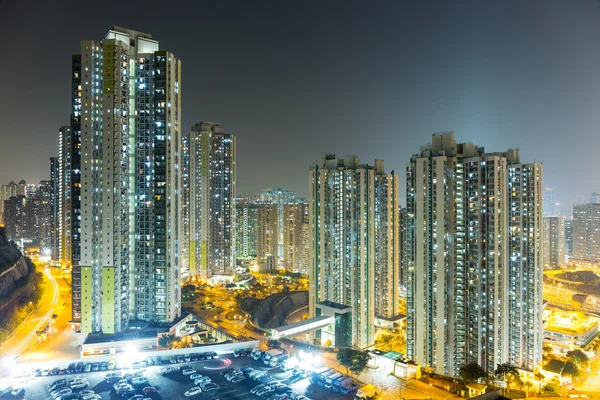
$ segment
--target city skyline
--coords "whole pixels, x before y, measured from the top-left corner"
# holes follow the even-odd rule
[[[357,41],[353,27],[363,19],[362,8],[351,2],[341,11],[334,5],[290,7],[292,13],[275,4],[252,7],[239,3],[237,8],[205,3],[195,6],[212,20],[195,33],[163,26],[130,5],[122,5],[125,18],[112,15],[109,11],[97,10],[95,21],[78,22],[66,1],[46,10],[42,4],[32,10],[30,28],[7,46],[23,63],[18,66],[2,65],[3,72],[16,78],[7,83],[2,110],[16,110],[6,115],[0,156],[14,167],[0,171],[0,182],[22,179],[32,182],[46,179],[46,160],[57,153],[53,127],[68,124],[64,116],[69,106],[64,60],[77,51],[77,37],[92,37],[114,24],[151,32],[184,60],[183,128],[186,132],[198,118],[221,121],[238,135],[239,146],[245,150],[238,155],[239,193],[257,192],[266,187],[284,187],[306,197],[308,189],[304,181],[306,168],[317,155],[332,151],[344,156],[360,153],[365,159],[384,158],[390,169],[402,170],[411,155],[409,150],[425,142],[431,133],[454,130],[465,139],[489,148],[519,146],[525,158],[544,162],[547,187],[553,187],[556,201],[563,203],[576,196],[588,196],[600,186],[594,174],[578,174],[582,179],[568,179],[569,175],[585,170],[585,164],[594,158],[590,139],[598,123],[593,104],[599,100],[592,70],[585,66],[598,64],[598,55],[592,50],[600,37],[600,30],[594,22],[600,14],[600,4],[590,1],[569,5],[559,2],[505,2],[486,6],[468,1],[459,5],[437,4],[437,8],[399,4],[368,10],[365,34]],[[9,30],[23,21],[24,4],[1,2],[0,13],[8,18],[0,30]],[[45,74],[28,74],[35,57],[42,57],[49,50],[58,63],[45,67]],[[340,11],[344,20],[335,22],[328,36],[319,23],[333,18]],[[38,119],[23,118],[18,110],[32,107],[42,110]],[[197,53],[198,46],[214,53],[216,62],[204,63]],[[543,27],[578,23],[578,31],[547,30]],[[41,35],[52,16],[59,28],[54,35]],[[219,23],[228,34],[205,34]],[[260,148],[271,142],[279,151],[267,154]],[[45,44],[50,41],[69,43],[62,48]],[[560,159],[571,158],[570,168],[564,168]],[[494,23],[498,14],[507,20],[500,26]],[[26,149],[33,155],[27,159],[17,156]],[[404,179],[400,178],[400,199],[404,198]],[[195,13],[181,12],[183,19]],[[446,30],[458,33],[447,38]],[[27,51],[35,42],[36,52]],[[554,59],[554,50],[563,55]]]

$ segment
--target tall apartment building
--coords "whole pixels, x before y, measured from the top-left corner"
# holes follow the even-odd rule
[[[4,209],[3,214],[6,231],[7,239],[16,242],[22,246],[26,243],[32,243],[35,238],[35,211],[33,201],[21,193],[4,201]]]
[[[257,236],[256,240],[257,260],[259,265],[265,265],[270,261],[270,257],[274,258],[273,261],[277,259],[279,238],[279,233],[278,229],[279,225],[278,210],[279,208],[277,204],[268,202],[262,202],[258,205],[257,214]],[[269,269],[277,267],[276,263],[275,265],[269,265]]]
[[[555,216],[555,206],[553,189],[551,188],[544,188],[543,195],[543,211],[544,217],[548,217]]]
[[[276,204],[278,209],[278,231],[279,235],[278,242],[278,252],[274,255],[280,258],[284,257],[284,206],[287,204],[294,203],[295,197],[294,192],[282,188],[274,189],[269,188],[262,191],[260,198],[262,202],[268,202]]]
[[[0,226],[4,223],[3,219],[4,209],[4,202],[12,197],[15,197],[21,195],[26,196],[26,180],[22,180],[17,183],[11,181],[9,184],[0,186]]]
[[[257,258],[257,244],[258,222],[258,212],[259,204],[243,199],[236,199],[236,255],[238,259],[253,259]]]
[[[579,260],[596,261],[600,261],[600,203],[589,203],[585,204],[575,205],[573,209],[573,219],[572,223],[573,233],[573,258]]]
[[[563,267],[565,264],[565,218],[563,217],[551,216],[553,217],[544,217],[543,221],[544,255],[544,266],[555,267]]]
[[[35,228],[33,232],[33,241],[39,246],[41,251],[44,253],[52,250],[54,231],[53,189],[51,181],[45,180],[39,183],[30,201],[33,201],[33,208]]]
[[[116,333],[126,328],[131,319],[156,322],[170,322],[180,314],[179,220],[179,157],[181,114],[181,63],[173,54],[159,49],[159,44],[150,35],[114,26],[100,41],[86,40],[81,42],[81,53],[72,58],[72,109],[70,130],[60,129],[63,136],[61,148],[70,157],[64,183],[70,190],[71,255],[73,267],[73,322],[80,325],[81,332]]]
[[[217,123],[202,121],[194,126],[189,133],[189,262],[190,275],[205,279],[233,279],[236,251],[235,236],[235,219],[236,215],[235,202],[236,185],[235,148],[235,135],[224,132],[223,126]]]
[[[573,252],[573,221],[574,220],[570,219],[569,220],[565,220],[565,234],[564,232],[565,240],[565,251],[567,255],[567,256],[571,257]]]
[[[497,365],[506,362],[532,371],[541,359],[542,327],[542,166],[538,164],[521,164],[519,150],[512,150],[502,153],[486,153],[484,148],[468,143],[456,143],[453,132],[433,135],[432,144],[422,147],[407,166],[407,356],[423,365],[431,366],[438,374],[457,376],[460,367],[475,361],[488,372],[494,371]]]
[[[59,168],[60,161],[58,157],[50,157],[50,177],[51,199],[51,203],[52,223],[50,241],[50,256],[52,261],[58,261],[60,257],[60,233],[58,228],[60,216],[60,197],[59,182],[60,166]]]
[[[399,255],[398,255],[400,259],[399,264],[399,283],[401,292],[401,296],[405,296],[406,290],[407,266],[406,254],[407,238],[407,216],[406,207],[400,207],[399,212]]]
[[[181,135],[181,146],[180,151],[181,157],[180,170],[181,174],[180,207],[180,221],[179,225],[180,251],[181,279],[186,281],[190,276],[190,231],[189,227],[190,223],[190,141],[190,135],[185,133]]]
[[[308,227],[308,204],[299,202],[295,204],[285,204],[283,208],[283,265],[289,271],[306,273],[308,269],[308,236],[309,232]]]
[[[57,202],[56,207],[57,215],[55,221],[58,245],[58,255],[57,259],[61,266],[68,267],[72,266],[72,250],[71,246],[72,240],[72,210],[73,200],[71,194],[77,188],[77,204],[79,204],[79,180],[74,181],[74,171],[80,171],[79,169],[74,170],[72,167],[72,155],[74,150],[77,151],[76,156],[80,160],[80,148],[72,149],[72,139],[70,126],[64,126],[59,129],[58,133],[59,145],[56,179],[57,192],[55,197]],[[79,306],[78,299],[74,299],[74,309],[79,310]],[[80,226],[80,221],[78,218],[76,227]],[[77,169],[81,165],[77,164]]]
[[[322,165],[311,167],[309,171],[309,229],[310,233],[309,256],[309,310],[311,318],[317,316],[321,304],[335,304],[351,308],[352,319],[349,343],[335,343],[334,345],[351,345],[358,348],[366,348],[374,343],[374,316],[390,317],[398,314],[399,255],[398,250],[399,225],[397,192],[398,178],[395,174],[384,173],[384,162],[376,159],[374,167],[360,163],[358,157],[354,156],[338,159],[333,154],[325,155]]]

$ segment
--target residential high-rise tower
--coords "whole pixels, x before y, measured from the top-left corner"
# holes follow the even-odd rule
[[[565,264],[565,218],[554,216],[552,217],[544,217],[543,238],[544,236],[544,265],[552,267],[563,267]]]
[[[180,314],[179,218],[179,157],[181,114],[181,63],[174,55],[159,48],[159,44],[150,35],[114,26],[100,41],[86,40],[81,42],[81,54],[73,57],[73,86],[70,149],[71,246],[73,270],[73,323],[79,323],[81,332],[116,333],[127,327],[130,320],[170,322]]]
[[[511,150],[501,153],[486,153],[483,148],[469,143],[456,143],[453,132],[433,135],[432,144],[422,147],[407,166],[407,356],[423,365],[431,366],[437,374],[457,376],[461,366],[475,361],[490,374],[499,364],[507,362],[532,371],[541,359],[542,335],[542,166],[538,164],[521,164],[519,150]]]
[[[332,154],[324,156],[323,165],[311,167],[309,173],[309,266],[308,270],[310,286],[309,301],[310,317],[316,317],[319,303],[346,305],[352,309],[350,343],[335,343],[336,346],[352,345],[358,348],[366,348],[374,343],[374,319],[376,315],[386,317],[395,316],[398,311],[399,255],[398,248],[399,226],[397,192],[398,177],[392,173],[385,173],[383,161],[377,159],[374,166],[360,164],[358,157],[350,156],[339,160]]]
[[[223,126],[217,123],[203,121],[195,125],[189,133],[189,270],[191,275],[205,280],[211,278],[229,280],[233,278],[236,254],[235,235],[235,219],[236,215],[235,202],[235,135],[224,132]]]

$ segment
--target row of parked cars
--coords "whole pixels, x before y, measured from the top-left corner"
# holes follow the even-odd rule
[[[139,370],[137,371],[124,374],[120,371],[116,371],[110,372],[105,376],[105,380],[108,384],[112,384],[116,394],[125,399],[134,400],[150,400],[145,396],[157,392],[157,388],[151,385],[147,378],[144,375],[144,370]]]
[[[210,392],[218,390],[220,387],[218,384],[214,383],[210,377],[201,374],[193,368],[189,367],[185,367],[181,369],[181,374],[188,377],[195,385],[183,394],[187,397],[193,397],[203,392]],[[172,366],[170,369],[168,368],[164,371],[160,372],[164,375],[177,371]]]
[[[44,369],[36,369],[33,373],[34,376],[47,376],[73,374],[86,373],[90,372],[120,370],[124,368],[119,361],[110,360],[112,361],[83,363],[85,362],[70,363],[66,368],[57,367]],[[186,362],[204,360],[208,360],[219,357],[216,352],[204,352],[177,356],[174,356],[168,359],[159,357],[155,357],[133,362],[132,369],[139,369],[154,365],[182,363]]]
[[[251,367],[248,367],[237,370],[244,374],[247,378],[259,383],[255,386],[249,391],[262,399],[269,400],[309,400],[307,397],[296,392],[288,386],[280,382],[268,373],[264,371],[255,370]]]
[[[9,399],[20,398],[24,397],[25,392],[24,388],[20,387],[17,387],[10,386],[0,389],[0,399]]]
[[[60,379],[50,383],[47,387],[51,397],[56,400],[98,400],[102,398],[92,390],[88,389],[89,383],[86,378],[77,375],[75,378],[67,380],[68,379]]]

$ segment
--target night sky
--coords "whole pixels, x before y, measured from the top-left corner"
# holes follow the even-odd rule
[[[73,1],[0,0],[0,30],[2,57],[0,64],[0,183],[25,178],[29,183],[49,178],[49,157],[57,154],[57,130],[69,121],[71,54],[78,53],[81,39],[100,39],[113,24],[149,33],[183,61],[183,129],[200,120],[218,121],[237,136],[237,174],[238,194],[258,191],[267,187],[282,187],[307,195],[308,166],[322,161],[322,153],[355,154],[370,164],[376,158],[385,159],[387,169],[403,174],[406,162],[436,132],[454,130],[457,140],[484,145],[489,152],[519,147],[524,161],[544,161],[546,186],[554,188],[556,201],[586,200],[591,192],[600,190],[600,2],[592,0],[562,1],[354,1],[196,1],[178,8],[176,1],[102,1],[93,6]]]

